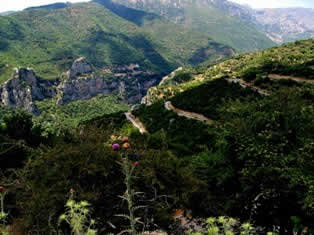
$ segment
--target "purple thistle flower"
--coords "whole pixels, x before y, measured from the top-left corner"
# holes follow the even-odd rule
[[[112,145],[112,149],[115,150],[115,151],[120,149],[120,145],[116,143]]]

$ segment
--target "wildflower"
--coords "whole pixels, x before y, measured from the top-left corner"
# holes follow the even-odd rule
[[[131,147],[129,143],[127,142],[123,144],[122,147],[124,149],[129,149]]]
[[[129,142],[129,138],[127,137],[123,137],[122,140],[124,142]]]
[[[139,166],[139,162],[137,161],[132,164],[136,167]]]
[[[5,191],[5,188],[2,186],[0,186],[0,193]]]
[[[120,149],[120,145],[116,143],[112,145],[112,149],[116,151]]]

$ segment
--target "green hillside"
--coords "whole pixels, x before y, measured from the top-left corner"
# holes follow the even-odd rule
[[[125,9],[130,18],[126,18],[96,2],[91,3],[51,5],[44,7],[28,9],[8,16],[0,16],[0,80],[5,81],[11,74],[13,68],[18,66],[31,67],[41,76],[45,78],[52,78],[56,77],[69,68],[75,58],[83,56],[99,70],[106,66],[119,65],[126,65],[132,63],[137,63],[147,69],[163,73],[168,72],[180,65],[197,64],[207,61],[213,61],[232,54],[232,50],[224,45],[216,43],[211,38],[200,33],[196,33],[167,21],[155,15],[130,9]],[[204,55],[203,51],[208,52]]]
[[[209,80],[220,78],[233,79],[241,79],[263,89],[271,91],[278,90],[281,86],[298,85],[297,81],[306,81],[307,79],[310,84],[314,76],[314,62],[313,58],[314,52],[314,40],[310,39],[286,44],[282,46],[268,49],[252,53],[246,53],[237,55],[232,58],[225,61],[209,67],[193,68],[185,68],[183,71],[177,72],[175,76],[164,84],[149,90],[149,98],[153,103],[160,99],[165,99],[181,92],[195,87]]]
[[[258,31],[249,24],[236,17],[232,17],[218,7],[213,2],[206,0],[200,0],[194,1],[190,0],[174,1],[164,1],[158,0],[154,1],[144,0],[138,0],[134,1],[126,0],[112,0],[126,6],[155,13],[167,18],[178,24],[181,24],[195,31],[205,33],[217,41],[223,43],[241,51],[249,51],[266,48],[276,45],[266,35]]]

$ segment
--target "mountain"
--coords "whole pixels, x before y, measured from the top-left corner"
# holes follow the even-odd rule
[[[231,16],[239,18],[259,31],[267,35],[267,37],[276,43],[282,44],[280,43],[290,42],[298,40],[307,39],[314,37],[314,9],[308,8],[283,8],[261,9],[253,9],[249,7],[225,0],[213,0],[213,2],[218,8],[222,10],[227,14]]]
[[[78,4],[56,4],[33,8],[4,17],[0,17],[0,80],[5,81],[10,77],[12,69],[20,66],[33,68],[38,75],[45,78],[55,78],[70,68],[75,59],[84,56],[94,67],[98,72],[110,67],[134,64],[139,64],[141,68],[159,73],[166,73],[181,65],[197,64],[222,58],[233,54],[233,49],[216,42],[206,35],[195,32],[167,21],[156,15],[120,6],[116,6],[119,12],[95,2]]]
[[[256,17],[256,21],[260,24],[262,30],[275,42],[282,43],[303,39],[314,38],[314,9],[306,8],[287,8],[285,9],[266,9],[256,10],[254,16]]]
[[[190,0],[134,0],[112,0],[112,1],[129,7],[154,13],[164,17],[175,23],[182,25],[187,28],[193,29],[195,31],[205,33],[217,41],[225,44],[242,51],[250,51],[258,49],[262,49],[276,45],[270,40],[270,39],[243,20],[241,18],[232,16],[227,14],[221,6],[226,4],[227,1],[197,0],[196,1]]]
[[[78,4],[68,4],[59,3],[27,9],[12,15],[0,17],[0,83],[0,103],[14,107],[24,108],[32,113],[39,114],[35,101],[59,97],[54,100],[57,104],[64,104],[72,101],[89,99],[98,95],[118,95],[122,102],[133,104],[139,102],[145,94],[147,89],[158,84],[162,76],[170,72],[179,66],[205,64],[216,62],[235,53],[234,49],[215,41],[205,34],[195,32],[170,22],[157,15],[111,3],[101,2],[89,2]],[[46,83],[44,80],[52,81]]]

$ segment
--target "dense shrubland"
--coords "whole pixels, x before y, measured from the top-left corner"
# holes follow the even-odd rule
[[[90,104],[77,102],[72,106],[55,107],[43,102],[41,108],[50,115],[56,110],[56,115],[65,126],[50,125],[51,130],[47,132],[48,120],[33,120],[29,114],[0,106],[0,150],[1,186],[8,188],[4,209],[10,216],[6,223],[22,227],[27,231],[38,231],[45,235],[58,230],[67,235],[73,229],[73,223],[59,223],[60,215],[70,216],[67,212],[72,204],[88,208],[88,215],[97,223],[91,223],[98,234],[117,233],[130,228],[130,220],[115,215],[130,215],[130,194],[134,206],[146,206],[134,211],[134,217],[140,217],[142,223],[133,223],[132,228],[138,231],[161,229],[177,235],[189,232],[175,223],[174,212],[183,211],[186,217],[201,218],[229,216],[243,222],[250,221],[254,227],[263,233],[273,231],[282,234],[302,233],[313,234],[314,200],[314,131],[314,98],[313,85],[286,81],[270,81],[265,74],[247,80],[272,92],[269,96],[262,96],[224,79],[234,76],[226,73],[213,74],[218,67],[223,68],[242,56],[207,69],[191,70],[192,76],[201,75],[205,81],[189,81],[177,87],[177,96],[165,98],[181,109],[201,113],[214,120],[213,126],[187,119],[165,109],[163,99],[150,106],[142,105],[132,112],[146,127],[148,133],[142,135],[126,119],[123,113],[124,107],[117,108],[118,113],[101,115],[106,99],[95,100]],[[127,170],[121,163],[133,168],[130,180],[132,195],[125,190],[129,187],[126,183]],[[207,228],[216,230],[223,227],[212,221]],[[83,111],[94,105],[98,108],[96,113]],[[113,150],[112,143],[129,147]],[[180,80],[191,79],[183,70]],[[128,145],[124,144],[123,136],[128,136]],[[283,48],[292,50],[291,44]],[[242,70],[234,70],[239,76]],[[307,41],[294,45],[302,46]]]
[[[8,145],[1,144],[1,169],[4,174],[1,184],[7,186],[10,190],[6,205],[11,215],[10,222],[22,221],[27,229],[39,229],[44,233],[57,229],[58,219],[65,209],[64,207],[71,194],[76,201],[88,201],[93,209],[91,216],[97,221],[95,225],[99,233],[117,232],[128,228],[128,221],[115,215],[128,213],[127,206],[118,196],[125,194],[124,178],[119,161],[126,157],[139,163],[134,172],[135,176],[133,184],[134,190],[145,193],[135,203],[146,206],[138,215],[143,218],[146,230],[159,228],[175,231],[173,215],[173,209],[183,208],[191,213],[193,217],[203,217],[227,215],[246,221],[250,220],[256,226],[260,226],[271,232],[274,226],[281,228],[280,235],[294,229],[296,217],[300,225],[313,227],[313,176],[314,168],[313,155],[314,137],[311,131],[314,127],[313,116],[313,91],[307,87],[285,88],[270,97],[261,97],[249,91],[229,85],[239,93],[228,93],[228,85],[218,79],[205,86],[217,86],[216,101],[210,98],[204,87],[195,88],[187,93],[191,100],[196,93],[198,98],[207,98],[199,107],[207,107],[216,113],[216,125],[208,126],[194,120],[188,120],[164,109],[162,102],[148,107],[141,107],[133,113],[142,120],[150,134],[141,135],[125,119],[123,113],[110,114],[81,123],[79,127],[71,131],[61,132],[61,136],[40,137],[41,130],[38,125],[34,125],[29,114],[18,111],[5,112],[1,119],[1,137]],[[119,135],[128,135],[132,147],[126,150],[113,151],[111,145],[115,142],[120,143]],[[221,88],[227,89],[225,99],[218,93]],[[66,232],[68,228],[63,222],[59,229]],[[183,92],[181,106],[188,107],[183,101]],[[137,230],[141,231],[142,225],[138,224]],[[15,147],[16,143],[22,144]]]

